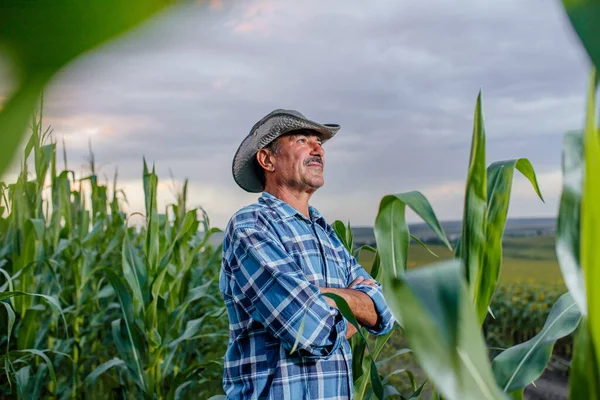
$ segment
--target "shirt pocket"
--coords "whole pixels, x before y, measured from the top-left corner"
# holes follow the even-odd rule
[[[330,273],[332,279],[332,283],[336,285],[331,287],[346,288],[349,274],[349,272],[346,260],[343,257],[343,250],[342,245],[336,247],[326,244],[324,248],[326,254],[326,258],[328,266],[332,271]]]

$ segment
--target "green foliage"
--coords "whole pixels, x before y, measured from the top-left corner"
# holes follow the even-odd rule
[[[397,303],[393,309],[398,310],[409,343],[421,365],[442,395],[450,399],[466,398],[495,399],[504,398],[493,377],[485,351],[485,345],[471,300],[464,282],[461,260],[454,260],[409,271],[403,277],[391,281],[395,296],[386,300]]]
[[[581,315],[571,295],[567,292],[555,303],[542,329],[536,336],[529,340],[502,352],[494,360],[492,366],[497,382],[504,391],[509,392],[522,389],[541,375],[550,359],[555,342],[559,339],[573,332],[579,324]]]
[[[562,200],[560,212],[565,214],[565,218],[569,218],[569,212],[573,212],[573,218],[579,218],[580,224],[578,229],[563,229],[561,233],[563,237],[560,243],[566,243],[561,249],[563,256],[569,263],[563,267],[566,282],[579,300],[578,305],[583,316],[583,322],[578,334],[574,350],[574,359],[570,387],[570,395],[574,398],[585,396],[592,398],[600,397],[600,326],[600,296],[594,286],[600,279],[600,260],[597,256],[596,248],[600,234],[600,212],[597,205],[600,204],[600,179],[597,172],[600,168],[600,137],[596,120],[596,109],[597,81],[595,68],[593,68],[590,78],[585,129],[582,135],[568,142],[576,166],[573,176],[569,176],[568,184],[576,185],[582,189],[571,193],[571,202]]]
[[[77,180],[70,170],[58,171],[56,165],[56,145],[49,142],[49,130],[43,131],[41,116],[33,124],[33,133],[26,148],[21,174],[15,184],[1,184],[0,205],[5,212],[0,218],[0,325],[8,328],[0,330],[0,359],[5,377],[0,385],[0,394],[26,398],[106,398],[111,393],[133,398],[177,398],[193,393],[206,397],[221,392],[222,368],[220,362],[227,339],[227,320],[222,318],[225,308],[215,281],[219,273],[221,248],[211,243],[211,235],[219,230],[210,227],[206,213],[201,209],[187,209],[186,185],[174,204],[167,206],[164,214],[159,213],[156,204],[158,177],[144,165],[144,184],[146,203],[144,226],[127,226],[129,218],[122,210],[115,177],[112,193],[99,182],[93,162],[88,176]]]
[[[400,349],[393,355],[384,360],[378,360],[385,346],[393,335],[400,329],[397,324],[388,334],[374,337],[364,328],[360,328],[352,312],[342,298],[333,294],[327,293],[323,295],[335,300],[336,304],[342,313],[358,330],[358,334],[353,336],[350,341],[352,352],[352,368],[354,383],[354,400],[369,399],[375,397],[381,399],[391,395],[397,395],[401,398],[418,398],[424,387],[426,380],[418,388],[411,371],[404,371],[412,377],[412,391],[405,396],[395,387],[388,382],[391,377],[399,372],[395,371],[383,378],[378,371],[381,366],[397,356],[411,351],[407,349]],[[367,269],[371,271],[371,275],[377,279],[381,276],[379,272],[380,259],[376,250],[369,246],[363,246],[353,251],[354,245],[352,232],[349,222],[346,226],[342,221],[335,221],[332,226],[345,247],[358,259],[363,252],[371,254],[370,265],[365,264]],[[424,199],[419,193],[415,198]]]
[[[382,263],[391,271],[394,277],[401,276],[407,268],[408,248],[410,240],[410,234],[405,216],[405,211],[407,206],[423,219],[443,243],[451,250],[451,246],[431,206],[425,197],[418,191],[385,196],[381,201],[374,228],[375,235]],[[382,278],[386,279],[388,276],[384,274]]]
[[[457,248],[457,255],[463,259],[467,272],[466,276],[477,311],[479,323],[483,323],[492,297],[498,282],[502,260],[502,241],[508,210],[514,170],[521,172],[532,184],[539,197],[543,200],[532,164],[525,158],[496,162],[485,168],[485,132],[483,116],[481,93],[479,93],[475,109],[471,153],[466,187],[462,235],[460,239],[460,248]]]
[[[565,152],[563,158],[563,170],[565,178],[564,190],[559,213],[564,217],[560,224],[560,237],[557,247],[566,283],[576,300],[583,317],[575,344],[570,383],[570,398],[600,398],[600,314],[600,295],[593,285],[600,279],[600,259],[597,255],[596,247],[600,236],[600,213],[598,205],[600,201],[600,134],[596,119],[596,103],[598,80],[597,69],[600,65],[600,2],[593,0],[563,0],[563,5],[575,31],[578,35],[592,62],[586,113],[585,132],[572,134],[565,139]]]
[[[548,317],[552,307],[564,293],[565,289],[563,285],[552,285],[522,282],[511,282],[509,283],[500,283],[490,305],[490,309],[493,314],[489,313],[486,318],[483,327],[485,337],[492,354],[498,353],[496,349],[503,350],[527,341],[531,339],[540,332]],[[573,334],[558,341],[554,347],[553,354],[564,359],[570,359],[573,351]]]
[[[466,188],[462,233],[456,251],[456,259],[438,265],[417,268],[404,272],[408,257],[408,228],[402,206],[397,211],[387,205],[389,196],[383,198],[375,227],[378,251],[382,261],[384,294],[392,312],[404,329],[406,337],[421,366],[436,386],[436,390],[446,398],[502,398],[509,395],[518,398],[529,381],[542,373],[548,363],[555,341],[572,332],[579,323],[579,314],[570,296],[566,297],[572,302],[567,305],[557,302],[556,309],[567,309],[572,312],[552,312],[541,332],[531,340],[509,349],[498,356],[493,376],[481,330],[497,285],[502,263],[503,236],[508,210],[514,170],[521,172],[532,184],[538,196],[542,198],[533,168],[527,158],[498,162],[485,168],[485,134],[481,95],[479,93],[475,110],[471,151]]]
[[[600,196],[600,133],[596,123],[596,95],[598,80],[593,67],[590,81],[586,125],[583,135],[571,134],[567,136],[563,166],[565,187],[559,212],[557,252],[566,282],[570,292],[560,297],[553,307],[542,329],[532,339],[504,351],[494,361],[494,374],[502,389],[513,398],[523,398],[523,387],[543,373],[557,340],[571,333],[579,326],[575,347],[570,382],[570,398],[598,398],[600,377],[600,296],[593,286],[600,278],[600,259],[595,248],[600,237]],[[499,398],[498,387],[489,382],[488,367],[480,340],[474,337],[470,343],[464,345],[460,339],[463,331],[475,336],[476,328],[474,321],[459,319],[462,310],[468,315],[472,305],[465,301],[463,281],[460,277],[460,266],[440,265],[411,270],[398,278],[396,264],[383,266],[383,274],[394,287],[384,292],[394,314],[399,317],[414,352],[440,393],[447,398]],[[471,290],[471,298],[481,323],[485,319],[489,303],[496,288],[502,254],[502,238],[512,178],[512,170],[499,186],[503,168],[518,169],[530,180],[541,197],[530,163],[519,160],[493,165],[486,171],[494,181],[488,184],[485,169],[485,136],[481,106],[481,95],[477,102],[464,208],[463,233],[456,253],[466,267],[466,280]],[[599,30],[600,3],[592,0],[564,0],[567,13],[595,65],[600,62],[600,39]],[[465,368],[452,356],[464,354],[467,350],[471,352],[468,358],[471,362],[470,377],[465,378]],[[394,259],[388,243],[384,246],[379,245],[382,260]],[[494,203],[495,193],[501,193],[503,197]],[[402,216],[397,223],[404,229],[405,221]],[[476,380],[477,385],[469,385],[469,378]]]
[[[592,62],[596,66],[600,66],[600,1],[596,0],[562,0],[563,5],[573,27],[575,31],[578,35]]]

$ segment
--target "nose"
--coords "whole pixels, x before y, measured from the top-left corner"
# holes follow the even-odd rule
[[[318,140],[313,140],[312,143],[311,156],[318,156],[323,157],[324,155],[324,150],[321,144]]]

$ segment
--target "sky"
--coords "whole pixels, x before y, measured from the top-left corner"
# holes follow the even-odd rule
[[[317,122],[341,124],[341,131],[325,145],[325,185],[310,199],[330,223],[338,219],[359,227],[373,225],[382,196],[419,189],[429,200],[440,220],[461,220],[476,97],[482,91],[487,140],[487,163],[526,156],[533,163],[546,203],[540,201],[526,179],[516,174],[509,217],[556,217],[561,188],[561,151],[564,132],[583,127],[585,93],[589,63],[557,1],[448,1],[346,0],[273,0],[213,1],[174,7],[138,29],[82,57],[60,72],[45,92],[44,122],[53,128],[53,138],[66,143],[69,168],[85,177],[90,141],[102,180],[110,181],[118,167],[119,185],[127,195],[129,212],[143,211],[142,158],[155,163],[159,179],[159,205],[162,209],[175,200],[174,191],[187,178],[189,206],[205,208],[213,226],[223,228],[235,211],[258,200],[259,194],[246,193],[233,182],[230,164],[237,148],[254,123],[275,108],[295,109]],[[8,60],[0,59],[0,106],[12,90]],[[3,178],[10,181],[17,171],[16,164]],[[409,214],[409,222],[419,221],[415,214]]]

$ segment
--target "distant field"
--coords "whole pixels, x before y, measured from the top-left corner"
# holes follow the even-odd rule
[[[515,282],[519,281],[554,284],[563,282],[559,265],[555,254],[554,237],[548,236],[536,236],[534,237],[513,237],[505,238],[504,245],[504,258],[500,276],[500,282]],[[452,257],[453,253],[443,246],[437,245],[432,245],[428,247],[437,254],[439,258],[433,256],[420,246],[413,243],[409,250],[408,268],[413,268],[432,263]],[[369,271],[372,260],[371,253],[363,252],[359,257],[359,262]]]

